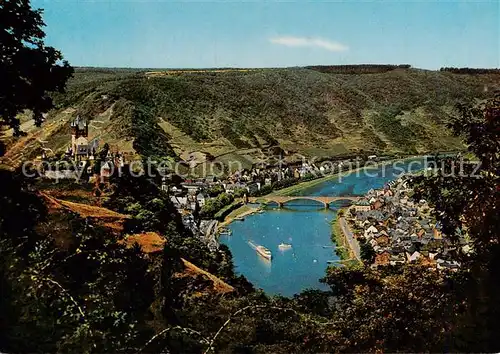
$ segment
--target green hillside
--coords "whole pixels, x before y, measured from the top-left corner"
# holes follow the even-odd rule
[[[387,153],[419,153],[437,150],[454,150],[464,147],[444,127],[458,101],[488,98],[498,86],[500,74],[494,72],[474,75],[396,67],[382,72],[338,73],[326,70],[322,67],[279,69],[157,71],[153,72],[121,69],[77,69],[74,78],[70,80],[66,94],[54,97],[58,108],[49,114],[48,122],[59,122],[59,128],[45,138],[51,148],[58,150],[64,148],[68,141],[69,131],[63,123],[78,113],[95,121],[90,134],[117,145],[120,149],[158,157],[175,156],[187,161],[202,162],[207,159],[221,160],[240,159],[246,166],[270,155],[268,147],[279,145],[292,159],[295,154],[328,156],[358,152]]]

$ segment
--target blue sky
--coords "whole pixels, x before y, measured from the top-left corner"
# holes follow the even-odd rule
[[[255,2],[217,1],[191,2],[147,0],[126,1],[108,0],[83,1],[65,0],[32,0],[33,7],[45,9],[46,43],[60,49],[73,66],[83,66],[178,68],[183,67],[277,67],[325,64],[388,63],[394,64],[407,63],[419,68],[436,69],[443,66],[468,67],[500,67],[500,1],[422,1],[408,2],[384,1],[302,2]]]

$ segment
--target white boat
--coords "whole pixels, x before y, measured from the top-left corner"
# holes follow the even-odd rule
[[[272,256],[272,254],[270,250],[265,247],[261,245],[258,245],[256,249],[257,253],[263,257],[269,260],[271,260]]]
[[[230,236],[231,236],[232,232],[230,229],[222,229],[219,234],[221,235]]]
[[[264,246],[260,245],[255,245],[253,242],[249,241],[249,243],[256,251],[256,252],[264,258],[271,261],[272,255],[271,251]]]
[[[278,246],[279,249],[282,250],[287,250],[292,248],[292,245],[290,244],[280,243]]]

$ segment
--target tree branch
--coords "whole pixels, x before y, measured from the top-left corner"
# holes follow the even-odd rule
[[[179,330],[184,333],[189,334],[195,334],[201,337],[201,342],[203,342],[207,344],[209,343],[207,339],[203,336],[203,334],[199,332],[189,328],[179,326],[175,326],[173,327],[169,327],[161,331],[153,336],[137,353],[138,354],[142,352],[149,345],[155,340],[159,337],[163,335],[172,330]]]
[[[43,278],[40,280],[44,280],[49,282],[52,284],[56,285],[71,301],[77,308],[84,321],[86,320],[85,314],[84,313],[82,309],[77,302],[71,295],[68,291],[57,282],[49,278]]]
[[[250,309],[254,309],[258,310],[262,309],[273,310],[278,310],[286,312],[292,312],[304,320],[312,322],[318,325],[331,325],[339,322],[319,322],[307,317],[293,309],[289,308],[285,308],[276,306],[262,305],[250,305],[238,310],[229,316],[229,317],[212,338],[209,344],[209,346],[203,354],[207,354],[210,351],[214,351],[213,345],[215,341],[220,334],[230,323],[232,319],[244,312]]]

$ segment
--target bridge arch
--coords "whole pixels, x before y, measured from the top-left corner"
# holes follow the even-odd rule
[[[348,202],[352,203],[358,198],[348,197],[338,197],[336,198],[331,200],[330,203],[330,204],[338,202]]]
[[[265,204],[272,203],[276,204],[280,207],[282,207],[287,203],[296,200],[311,200],[323,205],[325,208],[329,208],[330,204],[336,201],[354,201],[359,197],[349,196],[287,196],[271,195],[266,196],[258,198],[249,198],[250,202],[264,203]]]
[[[299,200],[306,200],[315,202],[317,204],[321,205],[325,208],[327,208],[329,207],[329,203],[320,199],[321,198],[317,198],[306,196],[292,196],[283,201],[281,203],[282,206]]]
[[[260,203],[265,205],[268,206],[276,206],[281,208],[283,206],[280,202],[270,199],[266,199],[265,201],[261,201]]]

